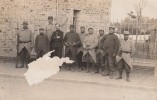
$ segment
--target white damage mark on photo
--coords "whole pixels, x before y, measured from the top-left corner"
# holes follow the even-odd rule
[[[28,70],[24,75],[27,81],[30,86],[40,83],[46,79],[58,73],[60,69],[59,66],[62,66],[63,63],[73,63],[74,61],[68,59],[70,58],[65,57],[67,58],[61,58],[61,59],[58,57],[56,57],[50,58],[50,54],[55,51],[52,51],[46,54],[42,57],[38,59],[37,60],[32,62],[33,63],[28,64],[28,68],[29,68]]]

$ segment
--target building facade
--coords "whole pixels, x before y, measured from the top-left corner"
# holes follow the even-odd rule
[[[23,20],[24,21],[28,21],[29,23],[29,28],[31,29],[35,36],[38,34],[38,29],[41,25],[42,27],[47,24],[48,24],[47,17],[49,16],[53,16],[54,18],[54,24],[56,23],[60,23],[62,27],[61,28],[64,32],[65,34],[69,29],[69,25],[73,24],[76,26],[76,30],[79,34],[80,30],[79,30],[81,26],[85,26],[87,30],[90,26],[94,28],[94,32],[97,33],[99,29],[104,29],[106,33],[107,31],[108,33],[108,28],[110,24],[111,6],[111,0],[0,0],[0,52],[0,56],[8,56],[15,57],[16,55],[16,37],[17,29],[21,28]]]

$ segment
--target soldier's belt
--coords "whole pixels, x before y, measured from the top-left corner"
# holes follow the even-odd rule
[[[30,41],[21,41],[18,43],[28,43],[32,41]]]
[[[128,54],[132,52],[128,51],[122,51],[122,53],[127,53]]]

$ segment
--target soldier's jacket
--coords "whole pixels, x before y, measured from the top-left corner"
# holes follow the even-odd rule
[[[117,54],[119,49],[119,43],[120,45],[119,41],[118,36],[114,34],[107,34],[103,37],[102,42],[103,40],[103,47],[105,52],[112,55],[113,54]]]
[[[121,39],[121,45],[119,51],[119,56],[120,56],[118,60],[116,61],[119,62],[123,57],[124,60],[130,67],[132,70],[131,57],[134,53],[135,49],[133,42],[131,39],[126,40],[125,42],[124,38],[122,41]]]
[[[83,52],[84,51],[83,47],[83,43],[86,33],[80,33],[79,36],[80,36],[81,44],[78,49],[77,52],[78,53],[80,53],[82,51]]]
[[[31,48],[34,47],[34,36],[31,30],[27,29],[23,29],[19,30],[17,34],[19,36],[17,37],[19,41],[19,49],[18,47],[19,50],[17,51],[21,52],[21,51],[24,47],[28,50],[29,54],[31,52]]]
[[[64,38],[63,41],[65,45],[65,55],[67,55],[70,50],[72,52],[70,53],[74,56],[78,55],[77,54],[77,49],[81,42],[80,38],[78,33],[74,32],[70,32],[66,33]],[[76,44],[73,46],[67,46],[66,44],[72,45],[70,44]],[[74,57],[74,59],[75,59],[75,58]]]
[[[50,41],[52,35],[55,30],[55,26],[52,24],[50,24],[45,27],[46,33],[46,34],[48,37]]]
[[[96,49],[96,54],[98,55],[100,52],[103,57],[104,55],[103,44],[102,40],[104,36],[99,36],[98,39],[98,45]]]
[[[44,34],[42,35],[40,34],[36,36],[35,41],[35,50],[38,55],[39,51],[40,53],[42,49],[46,54],[49,50],[49,41],[48,37]]]
[[[63,32],[60,30],[58,30],[54,32],[53,33],[51,37],[50,44],[51,49],[54,47],[63,47]]]
[[[67,34],[66,32],[63,42],[64,40],[64,45],[65,43],[72,44],[70,43],[75,43],[75,47],[79,45],[80,45],[81,41],[78,33],[74,32],[68,32]]]
[[[83,43],[83,48],[89,47],[91,49],[87,51],[88,50],[84,50],[83,57],[89,52],[89,53],[94,61],[96,62],[94,63],[98,62],[96,60],[96,48],[98,45],[98,36],[97,35],[93,33],[94,34],[89,34],[85,36]]]

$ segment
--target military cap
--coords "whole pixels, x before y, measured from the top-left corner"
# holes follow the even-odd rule
[[[75,28],[75,26],[74,25],[70,25],[70,28]]]
[[[79,27],[82,28],[86,28],[83,26]]]
[[[44,30],[44,28],[42,27],[40,27],[39,30]]]
[[[48,19],[48,20],[51,19],[53,20],[53,16],[49,16]]]
[[[111,25],[111,26],[108,27],[114,29],[115,29],[115,26]]]
[[[28,21],[23,21],[23,24],[27,24],[28,26]]]
[[[88,27],[88,30],[93,29],[91,26],[89,29]]]
[[[124,34],[125,35],[129,35],[129,32],[128,31],[124,31],[123,35]]]
[[[55,26],[60,26],[60,24],[58,23],[56,23]]]
[[[103,29],[100,29],[99,32],[101,31],[105,32],[104,31]]]

